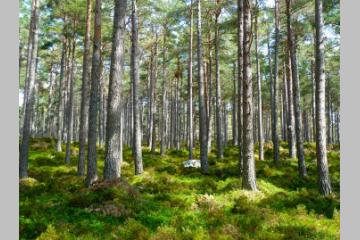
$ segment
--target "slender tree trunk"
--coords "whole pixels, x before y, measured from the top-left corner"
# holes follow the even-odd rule
[[[237,40],[238,50],[237,54],[238,74],[238,109],[237,114],[238,114],[237,118],[238,122],[238,135],[239,157],[239,171],[240,175],[242,175],[243,169],[243,146],[242,137],[243,139],[242,130],[242,118],[243,114],[242,113],[243,109],[242,105],[243,87],[243,29],[243,0],[238,0],[237,5],[238,5],[237,14]]]
[[[69,95],[69,99],[67,109],[68,114],[67,125],[67,136],[66,151],[65,162],[66,164],[70,164],[71,158],[71,146],[73,131],[73,93],[75,73],[76,69],[75,54],[76,41],[75,34],[74,35],[73,44],[72,49],[71,72],[69,80],[70,84]],[[74,23],[74,27],[75,29],[75,25]]]
[[[189,30],[190,34],[189,47],[188,78],[188,134],[189,132],[188,137],[189,144],[188,142],[189,155],[189,159],[193,159],[193,144],[194,146],[193,139],[193,89],[192,91],[193,86],[193,82],[192,75],[193,77],[192,66],[192,59],[193,49],[192,51],[193,45],[193,15],[192,4],[193,4],[192,0],[190,2],[190,28]]]
[[[324,52],[324,47],[323,24],[323,6],[321,0],[315,0],[315,15],[316,37],[316,50],[315,54],[316,56],[315,70],[316,92],[316,132],[317,140],[316,138],[317,161],[318,178],[319,190],[322,195],[328,195],[332,192],[329,174],[328,164],[327,160],[326,137],[326,128],[325,105],[325,75]]]
[[[139,84],[139,59],[138,36],[138,26],[137,11],[136,0],[132,0],[132,13],[131,17],[132,25],[132,29],[131,27],[132,32],[131,39],[132,43],[131,48],[131,72],[133,95],[133,110],[134,118],[133,116],[134,123],[133,146],[134,144],[133,154],[135,158],[135,174],[138,175],[143,172],[141,137],[140,114],[139,97],[138,98],[139,90],[138,92]]]
[[[154,48],[154,61],[153,76],[152,80],[153,80],[152,88],[153,86],[152,95],[153,93],[152,115],[153,121],[152,126],[153,124],[152,131],[151,150],[152,153],[155,153],[156,147],[156,134],[157,118],[156,109],[157,97],[156,88],[157,76],[157,72],[158,46],[158,35],[156,31],[155,47]]]
[[[259,160],[264,160],[264,140],[263,133],[262,112],[262,96],[261,85],[260,66],[259,62],[258,45],[258,14],[256,14],[255,17],[255,43],[256,63],[256,73],[258,92],[258,132],[259,152]],[[256,2],[257,8],[258,6]]]
[[[313,60],[311,62],[311,68],[312,74],[311,78],[312,82],[312,134],[313,140],[315,143],[316,139],[316,91],[315,74],[315,64]],[[315,40],[315,35],[314,37],[314,42]],[[315,47],[315,44],[314,45]]]
[[[199,98],[199,105],[200,121],[199,125],[200,129],[199,137],[200,141],[200,154],[201,168],[204,174],[208,174],[208,151],[206,131],[207,130],[206,117],[205,101],[204,90],[203,67],[203,59],[202,52],[203,54],[202,45],[202,41],[201,18],[201,0],[198,0],[197,3],[198,6],[197,11],[198,15],[197,28],[197,54],[198,64]]]
[[[219,29],[218,20],[220,13],[221,9],[220,8],[215,11],[217,11],[215,15],[215,60],[216,74],[215,78],[216,82],[216,132],[217,154],[217,158],[222,159],[223,157],[223,146],[222,131],[221,106],[221,94],[220,77],[220,73],[219,52]],[[217,5],[219,1],[220,0],[217,0]]]
[[[86,151],[85,147],[86,147],[87,128],[89,105],[89,98],[90,64],[91,58],[90,54],[91,42],[90,43],[91,26],[92,0],[87,0],[86,26],[84,40],[84,51],[83,60],[82,79],[81,102],[80,124],[79,133],[79,152],[77,173],[80,177],[85,175],[85,163]]]
[[[36,78],[36,63],[38,44],[38,32],[39,10],[39,5],[40,0],[33,0],[34,7],[32,13],[31,19],[33,20],[29,30],[30,35],[29,40],[32,41],[31,55],[28,59],[29,73],[27,77],[26,81],[28,85],[28,97],[24,103],[25,109],[23,128],[21,145],[20,152],[19,175],[20,179],[28,177],[28,158],[30,135],[30,122],[34,108],[34,104],[35,98],[34,94]]]
[[[101,6],[102,0],[96,0],[95,7],[94,33],[93,46],[93,53],[92,62],[91,77],[90,100],[89,112],[88,135],[88,151],[87,174],[85,184],[89,188],[97,179],[97,155],[96,151],[97,133],[97,120],[99,100],[99,89],[101,74],[100,64],[101,54]]]
[[[279,14],[279,0],[275,0],[275,34],[274,55],[274,69],[272,87],[272,102],[271,100],[272,106],[272,135],[274,158],[274,163],[277,164],[279,163],[279,149],[278,128],[278,117],[277,113],[278,97],[278,89],[277,91],[278,84],[278,56],[279,34],[279,23],[280,19]]]
[[[243,165],[242,188],[252,190],[257,190],[256,181],[255,168],[254,153],[253,130],[253,109],[252,100],[253,96],[252,81],[252,74],[250,57],[251,41],[251,0],[244,0],[243,21],[243,27],[244,31],[243,42],[243,146]]]
[[[296,55],[296,48],[293,34],[291,26],[291,9],[290,0],[286,0],[287,21],[288,41],[290,53],[291,61],[292,76],[293,84],[294,103],[295,117],[295,122],[297,149],[297,153],[299,172],[300,177],[303,178],[307,175],[304,155],[303,142],[303,138],[302,134],[303,132],[301,116],[300,101],[300,93],[298,75]]]
[[[237,86],[236,81],[237,83],[236,70],[236,63],[235,61],[233,68],[234,73],[233,74],[233,91],[232,110],[232,131],[233,145],[236,146],[238,145],[238,138],[237,119]]]
[[[288,128],[287,126],[288,130],[289,137],[288,135],[289,147],[289,157],[291,158],[295,158],[296,156],[296,146],[295,125],[294,109],[293,96],[293,87],[291,71],[291,64],[290,53],[287,49],[286,58],[286,68],[287,82],[288,102],[288,124],[287,122]]]

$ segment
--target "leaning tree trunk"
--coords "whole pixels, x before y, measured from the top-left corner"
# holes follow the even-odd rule
[[[121,99],[123,75],[124,53],[125,24],[127,1],[125,0],[115,0],[115,7],[113,29],[113,36],[112,51],[110,71],[110,76],[107,113],[106,136],[106,143],[104,171],[104,180],[113,180],[120,177],[121,169],[120,154],[121,108]]]
[[[32,43],[31,55],[28,59],[29,63],[28,64],[29,69],[29,73],[26,80],[28,88],[28,94],[25,103],[24,101],[25,110],[23,128],[22,136],[22,140],[20,150],[19,175],[20,179],[28,177],[28,155],[29,151],[30,131],[31,118],[34,110],[34,105],[35,97],[34,93],[35,89],[36,73],[36,63],[38,44],[38,34],[39,4],[40,0],[33,0],[34,7],[31,18],[33,19],[31,26],[30,24],[29,34],[32,36],[28,38]]]
[[[132,13],[131,17],[132,25],[132,29],[131,27],[132,32],[131,39],[132,43],[131,48],[131,72],[133,95],[133,115],[134,113],[133,119],[134,123],[133,146],[133,154],[135,158],[135,174],[137,175],[143,172],[142,152],[141,145],[141,135],[140,116],[140,112],[139,99],[138,95],[139,93],[138,89],[139,85],[139,60],[138,37],[138,26],[137,11],[136,0],[132,0]]]
[[[275,35],[274,56],[274,69],[272,87],[272,101],[271,99],[272,107],[272,134],[273,148],[274,156],[273,154],[274,159],[273,159],[275,164],[279,164],[279,149],[278,128],[278,114],[277,116],[278,93],[277,89],[278,83],[278,56],[279,34],[279,23],[280,19],[279,12],[279,0],[275,0]]]
[[[238,99],[237,97],[238,102],[237,106],[238,106],[237,116],[238,124],[238,135],[239,157],[239,172],[241,176],[243,169],[243,160],[242,153],[243,155],[242,133],[242,97],[243,91],[242,93],[243,77],[243,0],[238,0],[237,5],[238,3],[238,7],[237,12],[238,12],[237,21],[237,40],[238,50],[237,54],[238,74]]]
[[[73,95],[74,89],[73,91],[74,85],[75,71],[76,67],[75,54],[75,50],[76,44],[75,33],[74,36],[72,49],[71,72],[69,82],[70,86],[69,93],[69,99],[67,109],[68,114],[67,125],[67,136],[66,151],[65,162],[66,164],[70,164],[71,156],[71,146],[73,131]]]
[[[199,134],[200,144],[200,154],[201,168],[204,174],[208,174],[208,162],[207,135],[206,113],[205,104],[204,87],[203,64],[202,47],[201,12],[201,0],[198,0],[198,7],[197,11],[198,15],[197,28],[197,54],[198,64],[199,98],[200,126],[199,125],[200,130]]]
[[[293,32],[291,26],[291,5],[290,0],[286,0],[287,23],[288,41],[290,53],[291,61],[291,65],[293,85],[294,103],[295,117],[296,141],[298,162],[299,174],[302,179],[306,176],[306,169],[304,153],[303,144],[303,137],[302,133],[303,133],[301,117],[300,100],[300,94],[298,74],[297,66],[296,51],[296,47],[294,39]]]
[[[220,158],[219,159],[223,158],[223,145],[222,132],[221,105],[221,94],[220,77],[220,73],[219,52],[219,27],[218,20],[220,13],[221,10],[218,6],[218,9],[216,9],[215,18],[215,62],[216,74],[215,78],[216,84],[216,130],[217,158]],[[219,1],[220,0],[217,0],[217,5]]]
[[[91,24],[92,0],[87,0],[86,31],[85,29],[84,45],[83,66],[82,73],[82,79],[81,102],[80,124],[79,133],[79,153],[77,173],[80,177],[85,175],[85,158],[86,152],[85,148],[86,142],[87,125],[89,106],[89,91],[90,69],[90,53],[91,41],[90,43]]]
[[[255,167],[254,154],[253,131],[253,110],[252,99],[253,97],[251,63],[250,57],[251,43],[251,4],[250,0],[245,0],[244,4],[243,17],[243,27],[244,31],[243,42],[243,146],[243,164],[242,187],[245,189],[253,190],[257,190],[256,182]]]
[[[96,0],[95,7],[94,33],[93,46],[93,53],[92,62],[91,77],[90,100],[89,112],[88,135],[88,151],[87,174],[85,184],[89,188],[97,179],[97,155],[96,151],[97,133],[97,124],[99,97],[99,89],[101,74],[100,69],[101,47],[101,0]]]
[[[315,70],[316,92],[316,138],[317,162],[318,178],[319,190],[322,195],[328,195],[332,192],[331,186],[327,159],[326,138],[326,127],[325,104],[325,75],[324,52],[324,47],[323,24],[323,8],[321,0],[315,0],[315,15],[316,37],[316,66]]]

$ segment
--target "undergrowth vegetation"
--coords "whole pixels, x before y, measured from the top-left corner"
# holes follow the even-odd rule
[[[241,181],[238,170],[238,148],[231,146],[225,149],[224,159],[217,161],[213,150],[209,155],[210,171],[209,175],[202,175],[198,169],[186,169],[182,167],[182,161],[187,160],[187,150],[169,150],[165,156],[150,153],[149,149],[143,148],[143,156],[145,171],[141,176],[134,176],[134,164],[130,149],[125,148],[122,169],[122,177],[119,181],[107,182],[101,181],[103,168],[104,150],[100,148],[98,156],[98,172],[100,179],[91,189],[84,188],[84,178],[76,175],[78,145],[74,143],[72,147],[73,154],[70,165],[64,165],[65,153],[55,153],[55,141],[51,139],[32,139],[29,163],[29,178],[20,181],[20,239],[64,240],[69,239],[143,239],[161,240],[180,239],[262,239],[266,240],[277,239],[339,239],[340,219],[339,211],[340,207],[340,155],[338,146],[330,146],[328,156],[329,166],[334,194],[328,197],[319,196],[317,189],[315,143],[305,143],[306,160],[308,169],[308,179],[299,180],[296,160],[287,158],[287,143],[281,143],[281,163],[277,168],[271,161],[271,144],[266,144],[265,161],[256,161],[257,184],[260,192],[252,192],[241,189]],[[195,157],[199,158],[199,152],[195,152]]]

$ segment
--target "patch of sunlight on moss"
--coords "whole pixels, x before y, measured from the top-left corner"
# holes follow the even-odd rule
[[[257,182],[258,187],[260,191],[266,195],[268,195],[276,193],[286,191],[282,188],[278,187],[275,185],[263,179],[258,179]]]

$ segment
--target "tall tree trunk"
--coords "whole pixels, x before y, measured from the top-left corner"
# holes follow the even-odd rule
[[[192,59],[193,49],[192,51],[193,45],[193,15],[192,4],[193,4],[192,0],[190,2],[190,25],[189,34],[190,32],[189,47],[188,78],[188,139],[189,159],[193,159],[193,144],[194,146],[193,139],[193,89],[193,81],[192,76],[193,78],[192,65]]]
[[[236,146],[238,145],[238,138],[237,119],[237,83],[236,85],[237,80],[236,66],[236,62],[234,62],[233,71],[233,91],[232,110],[232,131],[233,145]]]
[[[207,129],[206,119],[205,98],[204,94],[203,59],[202,41],[201,18],[201,0],[198,0],[197,3],[198,6],[197,11],[198,15],[197,28],[197,55],[198,65],[199,97],[199,105],[200,121],[199,125],[200,131],[199,135],[200,143],[200,154],[201,168],[204,174],[208,174],[208,156],[207,135],[206,137]]]
[[[75,53],[76,42],[75,33],[73,39],[73,40],[71,64],[71,72],[69,81],[70,86],[69,93],[69,99],[67,109],[68,114],[67,125],[67,136],[66,151],[65,162],[66,164],[70,164],[71,158],[71,146],[73,131],[73,95],[74,89],[73,91],[74,85],[74,81],[76,68]],[[74,30],[75,28],[75,23],[74,25]]]
[[[322,195],[328,195],[332,192],[329,174],[328,164],[327,160],[326,137],[326,127],[325,104],[325,75],[324,52],[324,47],[323,24],[323,9],[322,0],[315,0],[315,15],[316,37],[316,66],[315,70],[316,92],[316,139],[317,161],[318,178],[319,190]]]
[[[89,188],[97,179],[97,155],[96,151],[97,133],[97,120],[99,100],[99,89],[101,74],[100,64],[101,54],[101,6],[102,0],[96,0],[95,7],[94,33],[93,46],[92,66],[91,73],[90,104],[89,108],[88,139],[88,151],[87,174],[85,184]]]
[[[65,64],[66,52],[67,46],[65,37],[66,25],[65,23],[66,19],[64,19],[64,23],[63,36],[64,37],[63,41],[61,57],[60,68],[59,89],[58,96],[57,117],[57,138],[56,151],[61,153],[62,149],[62,139],[63,119],[64,104],[63,97],[63,88],[65,72]]]
[[[291,51],[287,50],[286,57],[286,68],[287,82],[288,102],[288,121],[287,126],[288,124],[288,129],[289,153],[289,157],[291,158],[295,158],[296,156],[296,146],[295,125],[294,108],[293,97],[294,99],[293,91],[293,87],[291,71],[291,65],[290,52]]]
[[[278,97],[278,89],[277,91],[278,83],[278,56],[279,34],[279,24],[280,19],[279,12],[279,0],[275,0],[275,34],[274,55],[274,69],[272,87],[272,101],[271,99],[272,107],[272,130],[273,152],[274,152],[273,159],[275,164],[279,164],[279,149],[278,128],[278,117],[277,113]]]
[[[158,47],[158,33],[156,32],[155,44],[154,49],[154,61],[153,76],[152,80],[153,80],[152,88],[153,86],[152,95],[153,100],[152,109],[152,113],[153,123],[152,131],[151,150],[152,153],[155,153],[156,147],[156,137],[157,117],[156,111],[157,96],[156,89],[157,77],[157,73]]]
[[[216,11],[215,18],[215,62],[216,74],[215,78],[216,84],[216,132],[217,154],[217,158],[222,159],[223,157],[223,145],[222,132],[221,105],[221,94],[220,77],[220,73],[219,52],[219,27],[218,20],[220,13],[221,9],[219,7]],[[219,4],[219,0],[217,0],[217,4]]]
[[[237,54],[238,74],[238,99],[237,97],[238,103],[238,109],[237,114],[238,114],[237,118],[238,122],[238,136],[239,156],[239,171],[240,175],[242,175],[243,169],[243,159],[242,154],[243,156],[242,127],[242,110],[243,112],[242,102],[243,90],[242,92],[243,86],[243,32],[243,0],[238,0],[237,5],[238,5],[237,14],[237,40],[238,50]]]
[[[133,145],[134,149],[133,150],[133,154],[135,158],[135,174],[137,175],[142,173],[143,171],[142,153],[141,138],[140,112],[140,107],[138,94],[139,94],[138,87],[139,89],[139,59],[138,36],[138,24],[137,11],[136,0],[132,0],[132,13],[131,17],[132,25],[131,31],[132,29],[131,42],[132,40],[131,51],[131,76],[132,80],[133,100],[133,110],[134,118],[133,116],[134,124]]]
[[[112,180],[120,177],[121,170],[120,151],[121,113],[121,107],[122,105],[121,100],[122,90],[124,55],[125,20],[126,16],[127,0],[115,0],[115,4],[113,28],[113,36],[112,51],[110,72],[110,76],[108,100],[106,132],[106,143],[104,171],[104,180]]]
[[[256,63],[256,72],[258,96],[258,132],[259,152],[259,160],[264,160],[264,140],[263,133],[262,112],[262,94],[261,85],[260,66],[259,62],[258,45],[258,12],[255,16],[255,43]],[[258,4],[256,0],[256,6],[258,9]],[[259,11],[259,10],[260,9],[256,10]]]
[[[21,147],[20,150],[19,175],[20,179],[28,177],[28,158],[30,135],[30,127],[32,114],[34,110],[34,104],[35,98],[34,94],[36,77],[36,63],[38,44],[38,32],[39,10],[39,4],[40,0],[33,0],[34,7],[32,13],[31,19],[33,24],[30,25],[29,34],[32,36],[28,38],[32,43],[31,53],[30,51],[31,56],[28,60],[29,72],[26,81],[28,85],[28,96],[25,102],[24,101],[25,110],[23,127]]]
[[[92,4],[92,0],[87,0],[86,26],[84,40],[84,48],[83,61],[82,78],[81,101],[80,123],[79,134],[79,152],[77,172],[79,176],[85,176],[85,162],[86,152],[85,147],[87,139],[86,140],[87,134],[87,126],[89,106],[89,99],[90,63],[91,59],[90,52],[91,42],[90,38],[91,30],[91,22]]]
[[[243,27],[244,31],[243,42],[243,165],[242,188],[252,190],[257,190],[256,181],[255,168],[254,153],[253,130],[253,111],[252,98],[253,98],[251,61],[250,60],[251,38],[251,0],[244,0],[243,21]]]
[[[303,138],[302,134],[303,132],[301,116],[300,101],[300,94],[298,74],[297,66],[296,53],[296,47],[292,30],[291,25],[291,5],[290,0],[286,0],[287,23],[288,41],[290,53],[291,61],[292,76],[293,84],[294,103],[295,117],[296,140],[299,174],[302,179],[306,176],[306,168],[304,155],[303,142]]]

